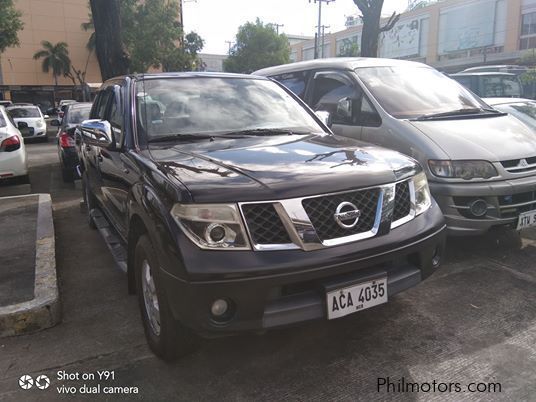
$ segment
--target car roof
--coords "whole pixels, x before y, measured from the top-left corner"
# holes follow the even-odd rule
[[[82,108],[91,107],[93,103],[89,102],[76,102],[78,103],[74,103],[66,105],[68,109],[69,110],[78,108]]]
[[[133,74],[116,77],[110,79],[103,83],[103,86],[112,81],[116,81],[127,78],[130,78],[138,80],[149,79],[182,78],[245,78],[252,79],[253,77],[247,74],[228,73],[218,72],[168,72],[164,73],[157,73]],[[261,76],[256,78],[262,78]]]
[[[519,103],[530,102],[535,102],[534,100],[523,98],[483,98],[484,101],[488,104],[494,106],[494,105],[507,104]]]
[[[262,76],[269,75],[274,75],[306,70],[333,68],[349,70],[353,70],[357,68],[370,67],[414,66],[433,68],[421,63],[396,59],[378,58],[373,58],[357,57],[355,58],[329,58],[304,61],[288,64],[272,67],[265,68],[254,72],[253,74]]]
[[[494,68],[515,69],[529,69],[525,66],[517,65],[488,65],[484,66],[479,66],[467,68],[462,71],[463,72],[478,72],[478,70]]]
[[[452,74],[448,75],[452,77],[461,76],[486,76],[493,75],[506,76],[515,77],[516,75],[511,73],[501,72],[491,72],[487,71],[489,72],[464,72]]]
[[[8,111],[10,109],[26,109],[35,108],[39,109],[39,107],[34,105],[28,104],[15,104],[7,106]]]

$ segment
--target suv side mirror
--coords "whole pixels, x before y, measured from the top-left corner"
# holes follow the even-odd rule
[[[352,108],[353,104],[352,100],[348,97],[347,97],[340,99],[337,104],[337,116],[344,120],[345,121],[351,120],[352,118]]]
[[[332,116],[330,112],[321,110],[315,112],[316,116],[329,128],[331,128],[333,122],[332,121]]]
[[[84,143],[95,146],[106,148],[111,148],[114,144],[112,138],[113,138],[112,133],[111,126],[109,122],[105,120],[93,119],[95,120],[87,120],[83,122],[80,126],[80,130],[82,134],[82,138]]]

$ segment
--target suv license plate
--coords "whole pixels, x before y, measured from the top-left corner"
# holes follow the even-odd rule
[[[388,302],[387,287],[387,277],[376,280],[329,292],[326,295],[328,314],[328,319],[335,319],[384,303]]]
[[[536,211],[528,211],[530,212],[521,213],[519,216],[518,221],[517,230],[521,230],[527,228],[536,226]]]

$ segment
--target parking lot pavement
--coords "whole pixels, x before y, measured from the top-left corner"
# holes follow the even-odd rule
[[[57,262],[64,312],[63,322],[54,328],[32,335],[0,340],[0,401],[36,400],[44,401],[61,399],[56,387],[75,387],[78,399],[99,399],[94,395],[79,395],[82,385],[99,383],[101,399],[113,400],[113,396],[104,394],[104,386],[137,387],[139,393],[123,397],[135,400],[327,400],[533,400],[536,393],[536,233],[529,231],[520,236],[511,232],[497,232],[478,238],[450,239],[447,262],[438,273],[417,287],[394,297],[391,302],[333,322],[321,321],[269,332],[262,336],[250,335],[206,341],[199,351],[173,364],[162,363],[146,347],[135,297],[128,296],[125,277],[114,265],[112,258],[97,232],[89,229],[79,209],[80,191],[73,186],[62,184],[53,144],[32,144],[27,147],[33,162],[31,176],[33,191],[52,193],[56,234]],[[51,377],[51,385],[47,390],[19,388],[19,378],[25,374],[35,377],[43,373]],[[113,379],[93,381],[58,379],[58,371],[80,376],[100,370],[114,371]],[[460,383],[460,392],[452,385],[449,392],[426,392],[434,383]],[[421,383],[420,392],[398,392],[404,383]],[[471,383],[487,383],[479,386],[496,392],[468,392]],[[388,393],[385,385],[377,391],[378,384],[388,381],[392,384]]]

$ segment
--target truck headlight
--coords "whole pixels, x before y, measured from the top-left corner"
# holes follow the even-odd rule
[[[416,215],[422,214],[424,212],[431,206],[431,196],[426,176],[424,172],[420,172],[422,173],[417,174],[413,179],[415,194],[415,199]]]
[[[467,180],[478,178],[488,179],[497,176],[498,174],[494,166],[489,161],[475,160],[474,161],[468,160],[451,161],[449,160],[429,160],[428,162],[430,169],[435,176],[449,178],[459,178]]]
[[[235,204],[177,204],[172,208],[171,213],[174,219],[188,237],[191,240],[198,246],[203,249],[236,250],[249,250],[250,246],[242,220],[239,213],[238,208]]]

